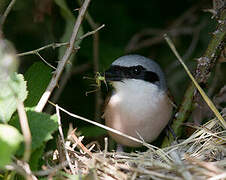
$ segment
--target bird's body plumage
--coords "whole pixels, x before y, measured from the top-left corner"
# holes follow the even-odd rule
[[[139,75],[139,79],[135,76],[129,72],[123,73],[118,73],[117,75],[113,75],[116,80],[112,80],[112,84],[114,88],[114,90],[107,104],[104,112],[104,116],[106,125],[110,127],[120,131],[135,138],[142,139],[146,142],[151,142],[156,139],[167,124],[171,116],[172,110],[172,106],[168,98],[166,91],[166,84],[164,79],[162,80],[163,76],[164,76],[159,66],[153,61],[147,58],[141,56],[135,55],[128,56],[124,56],[120,59],[113,62],[111,66],[118,66],[123,67],[119,70],[122,71],[124,67],[131,67],[142,66],[147,71],[152,72],[157,74],[160,79],[155,82],[151,83],[148,81],[142,80]],[[126,146],[137,147],[141,145],[141,144],[123,137],[119,135],[109,132],[110,136],[117,142],[121,144]],[[117,76],[122,76],[120,78]]]

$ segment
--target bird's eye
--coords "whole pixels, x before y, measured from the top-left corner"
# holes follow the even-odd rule
[[[135,75],[139,75],[141,72],[142,68],[139,66],[133,68],[133,72]]]

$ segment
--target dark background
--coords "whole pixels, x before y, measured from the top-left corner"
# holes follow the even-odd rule
[[[105,27],[99,31],[99,71],[102,72],[108,68],[112,61],[121,56],[127,54],[139,54],[153,59],[158,62],[166,74],[169,88],[175,100],[176,104],[180,104],[187,86],[190,81],[184,70],[172,53],[170,49],[162,37],[162,32],[170,30],[170,34],[180,54],[185,57],[184,60],[192,72],[195,68],[196,63],[195,59],[200,57],[206,49],[212,33],[215,29],[216,22],[211,18],[211,14],[202,10],[212,8],[212,1],[208,0],[203,1],[191,0],[160,1],[156,0],[143,0],[139,1],[123,0],[100,0],[96,1],[92,0],[88,10],[90,15],[95,23],[99,25],[105,24]],[[4,36],[14,44],[18,53],[24,52],[35,49],[54,42],[59,42],[65,32],[66,24],[65,18],[61,15],[61,8],[56,4],[54,0],[24,0],[17,2],[8,17],[4,29]],[[94,119],[95,109],[95,93],[90,93],[87,97],[84,93],[96,88],[91,86],[95,81],[83,79],[84,76],[90,77],[94,77],[95,73],[93,67],[93,37],[89,36],[82,41],[73,62],[72,69],[79,67],[84,64],[90,64],[89,68],[79,73],[72,74],[67,83],[57,102],[61,106],[73,113],[86,117],[90,119]],[[63,122],[66,131],[69,123],[73,123],[73,127],[79,127],[78,131],[87,136],[91,135],[95,139],[101,133],[88,124],[63,114]],[[225,62],[217,70],[222,73],[215,80],[215,67],[205,90],[208,91],[213,83],[212,79],[217,82],[208,96],[213,97],[225,83]],[[58,49],[47,49],[40,53],[47,61],[56,67],[59,59]],[[20,57],[21,64],[19,72],[24,73],[34,62],[41,61],[40,58],[34,55]],[[67,0],[68,7],[76,18],[79,12],[75,9],[80,7],[77,1]],[[82,26],[84,33],[92,30],[90,24],[84,19]],[[134,49],[127,49],[136,34],[142,35],[137,42],[133,43]],[[6,6],[8,1],[3,1],[0,7],[1,12]],[[103,86],[102,97],[106,97],[106,88]],[[147,45],[142,47],[138,46],[148,40]],[[181,23],[177,21],[184,17]]]

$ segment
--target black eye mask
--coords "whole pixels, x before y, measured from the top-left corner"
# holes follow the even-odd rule
[[[114,65],[110,67],[105,73],[106,80],[115,81],[121,81],[124,79],[139,79],[144,80],[151,83],[159,82],[159,77],[156,73],[151,71],[147,71],[144,67],[140,65],[128,67],[124,67],[116,65]]]

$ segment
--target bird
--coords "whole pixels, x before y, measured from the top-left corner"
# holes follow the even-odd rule
[[[167,89],[166,80],[163,72],[159,65],[154,61],[146,57],[139,55],[133,54],[131,55],[125,55],[116,59],[105,72],[105,79],[113,86],[113,90],[105,106],[103,117],[105,121],[106,126],[110,127],[135,138],[140,139],[148,143],[152,143],[166,126],[171,118],[172,111],[173,107],[167,94]],[[134,147],[140,147],[142,144],[109,131],[109,135],[119,144],[123,146]]]

